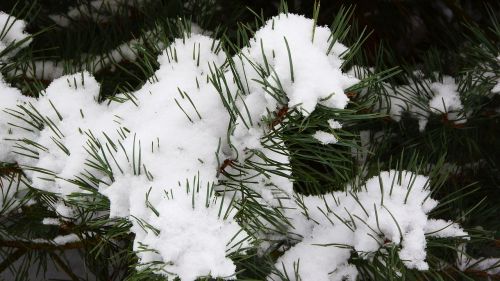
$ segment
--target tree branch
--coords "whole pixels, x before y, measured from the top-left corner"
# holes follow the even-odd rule
[[[28,250],[60,250],[75,249],[79,249],[84,247],[83,241],[74,242],[70,242],[63,245],[58,245],[47,242],[40,242],[18,241],[4,241],[0,240],[0,247],[6,247],[23,249]]]
[[[13,263],[21,257],[26,253],[26,249],[17,249],[17,250],[8,256],[0,265],[0,272],[2,272],[5,270]]]

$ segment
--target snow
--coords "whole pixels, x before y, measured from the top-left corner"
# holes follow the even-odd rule
[[[481,258],[479,259],[472,259],[468,260],[467,265],[470,265],[471,270],[472,269],[481,271],[485,271],[490,275],[498,276],[500,273],[500,258]]]
[[[415,95],[415,91],[421,88],[422,86],[413,82],[408,85],[404,85],[395,87],[386,85],[386,89],[389,95],[388,103],[384,106],[388,108],[388,112],[392,119],[399,122],[404,112],[408,112],[410,116],[418,120],[419,131],[423,132],[428,123],[428,119],[431,113],[438,114],[445,114],[449,120],[457,124],[467,122],[463,115],[463,106],[460,100],[460,95],[458,91],[458,87],[452,77],[444,76],[442,82],[431,82],[427,79],[423,79],[422,85],[429,84],[429,89],[433,96],[429,98]],[[426,106],[421,104],[426,101],[428,101]]]
[[[492,89],[491,92],[495,94],[500,94],[500,77],[497,76],[495,83],[496,81],[496,83]],[[497,62],[500,62],[500,56],[497,56],[496,59]]]
[[[136,233],[134,248],[142,262],[163,261],[169,269],[159,268],[158,273],[176,276],[182,275],[186,280],[194,280],[196,276],[226,277],[234,273],[235,268],[227,254],[248,244],[245,240],[236,246],[229,242],[237,235],[248,236],[233,220],[234,212],[228,212],[226,216],[219,218],[217,204],[206,204],[205,192],[191,190],[189,196],[182,196],[187,184],[193,188],[212,186],[217,179],[218,162],[215,157],[220,139],[226,136],[229,117],[216,91],[207,80],[210,64],[222,65],[226,60],[225,53],[212,51],[213,39],[199,35],[193,35],[189,38],[177,39],[158,59],[161,65],[155,76],[138,91],[119,95],[125,102],[97,103],[100,86],[92,76],[86,72],[61,77],[53,81],[39,99],[30,99],[28,103],[33,112],[43,112],[33,118],[44,126],[32,138],[40,148],[34,157],[13,157],[16,161],[26,168],[26,173],[33,186],[39,189],[57,194],[63,199],[75,192],[88,192],[72,182],[83,178],[97,190],[111,198],[110,215],[130,218],[133,224],[131,231]],[[71,218],[74,212],[61,200],[53,204],[58,215]],[[164,240],[176,241],[178,255],[159,248]],[[184,263],[183,259],[202,254],[214,262]],[[176,231],[182,229],[185,234],[191,232],[190,239],[178,244],[181,237]],[[154,255],[149,251],[140,251],[145,244],[166,255]],[[187,220],[174,220],[170,218],[173,209],[178,209],[176,216]],[[146,227],[155,224],[159,233]],[[22,124],[23,120],[14,118],[14,124]],[[205,245],[207,237],[212,237],[209,247]],[[193,58],[193,47],[200,58]],[[168,191],[172,199],[165,198]],[[191,183],[194,176],[197,180]]]
[[[411,81],[407,84],[399,85],[395,85],[383,82],[381,84],[384,95],[380,97],[378,102],[374,107],[375,110],[388,115],[393,120],[397,122],[401,121],[404,114],[407,113],[413,118],[417,119],[420,133],[424,131],[431,113],[428,104],[430,98],[416,93],[421,93],[422,89],[422,85],[426,85],[430,83],[429,79],[426,79],[421,71],[418,70],[413,72],[413,75],[419,79],[421,79],[421,83],[415,83],[415,81]],[[374,70],[370,68],[358,66],[354,66],[349,71],[350,75],[355,75],[358,79],[363,79],[374,75]],[[371,92],[365,89],[360,92],[360,96],[366,96],[371,94]]]
[[[368,179],[359,192],[335,192],[330,195],[304,197],[304,203],[308,216],[304,221],[304,212],[299,209],[291,210],[286,214],[292,219],[292,224],[303,226],[295,230],[304,238],[280,257],[275,265],[282,273],[286,273],[295,281],[294,266],[300,260],[297,277],[301,280],[316,280],[320,281],[343,280],[344,275],[356,276],[356,270],[347,263],[354,251],[366,259],[371,259],[376,251],[381,250],[387,243],[401,247],[398,254],[406,267],[421,270],[427,270],[426,255],[426,230],[434,230],[433,236],[444,237],[461,237],[467,235],[460,227],[445,221],[428,218],[428,213],[437,206],[438,202],[429,197],[429,178],[406,171],[398,171],[392,170],[381,172],[378,176]],[[443,225],[451,225],[441,230]]]
[[[425,77],[421,70],[416,70],[411,74],[419,80],[410,80],[408,84],[398,85],[393,85],[383,82],[381,84],[386,94],[380,98],[379,103],[374,106],[374,110],[387,114],[393,121],[400,122],[405,113],[418,121],[419,132],[424,132],[431,114],[445,115],[447,119],[455,124],[462,124],[467,121],[466,117],[467,115],[461,100],[457,85],[454,78],[446,75],[440,78],[435,72],[431,77]],[[350,69],[349,73],[361,79],[371,76],[372,69],[356,66]],[[369,91],[365,90],[361,92],[362,96],[370,95]]]
[[[157,272],[171,276],[179,276],[185,280],[193,280],[198,276],[227,277],[234,274],[236,268],[226,254],[248,245],[247,234],[234,220],[234,211],[230,211],[222,218],[218,213],[218,204],[205,204],[215,199],[214,192],[210,191],[211,197],[205,198],[203,187],[210,189],[218,181],[219,159],[235,159],[264,166],[270,171],[277,169],[268,165],[266,159],[273,159],[279,167],[289,165],[287,156],[267,148],[279,143],[279,139],[261,140],[270,128],[262,122],[268,114],[275,111],[280,102],[254,80],[263,78],[258,67],[268,69],[267,79],[279,80],[287,97],[289,107],[299,107],[305,116],[312,112],[318,103],[335,108],[344,108],[349,100],[343,90],[359,81],[341,72],[341,54],[347,49],[338,42],[332,43],[332,50],[328,54],[330,30],[325,27],[318,27],[312,42],[313,20],[290,14],[274,17],[257,33],[251,44],[234,57],[239,77],[246,77],[248,92],[243,96],[236,96],[237,86],[231,73],[225,70],[226,55],[220,50],[217,40],[201,35],[192,34],[181,39],[177,39],[157,58],[160,65],[154,76],[137,92],[121,94],[115,98],[125,102],[97,103],[100,86],[88,72],[64,76],[54,80],[40,98],[26,101],[31,109],[44,114],[33,118],[40,127],[31,138],[41,147],[33,157],[14,157],[16,161],[27,168],[27,175],[34,187],[58,194],[63,199],[75,192],[86,192],[73,183],[83,177],[96,189],[110,199],[110,217],[128,217],[133,223],[131,231],[136,234],[134,247],[143,265],[153,260],[165,263]],[[292,181],[280,175],[248,170],[257,180],[253,188],[267,204],[276,205],[281,197],[290,198],[293,194]],[[240,116],[234,121],[236,126],[227,139],[231,118],[219,95],[236,100],[235,106],[241,113],[246,104],[251,105],[248,117],[254,121],[250,127],[244,125],[246,120]],[[227,88],[221,92],[214,87],[208,78],[215,70],[226,76]],[[53,206],[62,217],[71,217],[74,212],[61,200]],[[290,71],[289,51],[295,69],[293,78]],[[196,263],[188,262],[194,256],[207,257]],[[261,56],[261,45],[266,53],[267,65]],[[241,159],[231,151],[230,146],[236,147]],[[139,251],[144,247],[150,247],[157,252]],[[6,106],[11,107],[19,102],[13,101]],[[235,246],[230,241],[243,241]],[[22,124],[22,120],[15,119],[15,124]],[[169,215],[175,210],[176,216]]]
[[[329,119],[328,122],[329,127],[332,129],[340,129],[342,128],[342,124],[337,121],[333,119]]]
[[[27,65],[25,69],[26,70],[25,75],[30,78],[35,78],[43,80],[53,80],[60,77],[64,75],[65,71],[64,66],[62,62],[53,61],[49,61],[43,60],[45,61],[35,61]],[[18,70],[25,71],[20,69],[14,69],[11,73],[12,77],[16,75]]]
[[[74,192],[79,192],[80,188],[65,179],[73,178],[81,172],[87,156],[85,135],[78,130],[84,132],[95,128],[95,124],[100,124],[102,129],[107,123],[99,120],[104,114],[106,107],[96,102],[99,94],[99,86],[96,80],[87,73],[76,74],[76,75],[63,77],[50,84],[41,98],[30,102],[38,111],[44,114],[44,127],[35,141],[46,149],[38,151],[38,159],[31,159],[22,158],[17,161],[23,165],[31,167],[27,173],[31,179],[33,186],[43,190],[66,196]],[[50,175],[35,170],[32,168],[47,169],[51,171]]]
[[[460,226],[453,222],[439,219],[429,219],[424,230],[427,236],[443,238],[448,237],[458,236],[462,236],[466,237],[467,233],[462,230]]]
[[[430,87],[434,94],[432,98],[429,102],[429,106],[432,112],[436,113],[447,114],[447,118],[457,124],[466,122],[466,119],[460,118],[456,111],[463,110],[463,106],[461,102],[460,97],[457,86],[453,78],[448,76],[443,77],[443,82],[436,82],[431,84]]]
[[[216,157],[220,139],[226,135],[229,117],[216,91],[207,81],[210,65],[222,65],[225,61],[225,55],[212,49],[213,39],[200,35],[192,35],[188,39],[176,39],[158,59],[161,66],[155,74],[156,79],[149,82],[133,95],[137,106],[132,101],[117,106],[114,114],[122,117],[121,121],[132,133],[122,142],[127,151],[140,150],[139,142],[147,144],[142,152],[142,160],[150,175],[144,174],[138,177],[140,165],[132,163],[136,168],[128,166],[125,153],[117,153],[117,162],[122,163],[123,175],[119,175],[111,185],[101,184],[98,189],[111,199],[111,215],[129,217],[134,224],[132,230],[136,235],[133,248],[137,251],[145,244],[158,252],[140,251],[138,255],[144,265],[151,261],[162,261],[166,264],[161,270],[162,274],[179,276],[184,280],[193,280],[198,276],[226,277],[235,273],[235,266],[227,256],[232,246],[229,241],[237,234],[247,235],[233,219],[234,212],[229,212],[227,218],[219,217],[217,204],[206,206],[206,202],[214,199],[205,197],[207,193],[204,188],[215,184],[218,165]],[[159,230],[159,236],[152,231],[145,232],[142,226],[144,222]],[[145,127],[148,122],[143,120],[155,120]],[[195,256],[199,262],[192,262]]]
[[[56,245],[66,245],[66,244],[80,241],[80,238],[75,234],[70,234],[66,235],[61,235],[54,238],[53,241]]]
[[[18,104],[22,104],[26,99],[21,93],[18,89],[12,87],[5,82],[1,74],[0,75],[0,120],[2,120],[0,123],[0,161],[5,162],[12,162],[13,158],[12,149],[13,142],[7,140],[10,139],[15,138],[14,136],[24,137],[30,133],[21,128],[10,126],[9,123],[12,123],[17,119],[8,113],[10,109],[15,108]]]
[[[494,93],[499,94],[500,92],[500,80],[499,78],[496,82],[495,86],[492,89],[492,93]]]
[[[31,41],[29,34],[25,32],[26,22],[22,20],[17,19],[1,11],[0,12],[0,53],[4,52],[9,46],[15,44],[19,44],[15,48],[8,52],[1,55],[5,58],[9,58],[13,56],[18,52],[20,48],[26,47]]]
[[[59,219],[55,218],[53,218],[47,217],[42,220],[42,224],[47,225],[60,225],[60,223]]]
[[[313,133],[313,137],[317,140],[322,144],[324,145],[333,144],[337,143],[338,141],[335,135],[332,134],[324,131],[316,131],[314,135]]]
[[[301,240],[278,259],[277,268],[290,273],[300,258],[299,276],[304,280],[355,280],[357,269],[347,261],[355,250],[368,259],[387,242],[401,246],[399,254],[408,268],[427,269],[425,258],[426,234],[441,237],[466,235],[457,224],[426,217],[438,203],[429,198],[428,178],[408,172],[388,171],[368,180],[359,193],[338,192],[323,196],[302,197],[294,192],[288,151],[283,140],[275,132],[287,123],[287,110],[296,109],[305,119],[320,105],[338,109],[344,109],[350,101],[343,91],[360,81],[342,70],[343,54],[349,50],[339,42],[331,42],[329,28],[318,26],[313,33],[314,20],[292,14],[282,14],[271,19],[256,32],[249,45],[231,58],[226,57],[217,40],[200,34],[189,34],[172,42],[158,57],[159,69],[138,91],[120,94],[103,103],[98,103],[100,84],[86,71],[56,78],[38,98],[23,97],[20,92],[1,81],[0,161],[16,162],[23,167],[30,184],[35,188],[58,195],[60,199],[52,207],[63,218],[75,218],[75,210],[65,201],[74,193],[100,192],[110,200],[109,217],[127,218],[132,224],[130,231],[135,234],[133,247],[143,268],[154,264],[154,271],[171,279],[179,277],[184,281],[191,281],[202,276],[227,279],[235,279],[236,267],[230,257],[232,253],[243,252],[261,238]],[[249,194],[264,209],[282,211],[291,221],[288,234],[248,233],[252,223],[239,225],[236,217],[241,198]],[[313,135],[322,144],[336,144],[337,138],[331,133],[319,131]],[[76,240],[75,235],[56,238],[56,244]],[[332,119],[327,122],[331,130],[341,129],[342,125]],[[255,214],[257,222],[270,228],[274,227]],[[133,54],[126,51],[124,56],[133,59]],[[326,246],[333,243],[349,247]],[[117,51],[109,56],[119,59]],[[309,210],[305,216],[302,205]],[[88,187],[83,190],[78,183]]]
[[[291,14],[282,14],[268,20],[264,26],[256,32],[248,48],[244,48],[241,55],[245,58],[240,66],[250,78],[246,80],[246,85],[249,89],[250,93],[263,91],[261,84],[250,79],[255,77],[262,80],[256,71],[263,71],[270,84],[282,88],[289,98],[288,108],[298,107],[302,114],[306,116],[313,112],[318,103],[333,108],[344,108],[350,99],[345,95],[344,90],[360,81],[354,77],[342,72],[340,68],[343,62],[342,55],[348,48],[338,42],[331,42],[331,31],[326,27],[320,26],[316,27],[313,39],[313,31],[314,21],[299,15]],[[249,65],[248,60],[259,67],[253,67]],[[278,76],[280,81],[275,81],[271,78]],[[329,52],[330,44],[333,45]]]
[[[470,270],[474,270],[483,271],[492,276],[498,276],[500,273],[500,258],[485,258],[487,257],[474,258],[466,254],[466,244],[462,244],[458,247],[460,252],[458,255],[456,264],[459,269],[463,271]]]
[[[141,242],[156,250],[167,264],[164,269],[168,272],[174,272],[183,280],[194,280],[199,276],[209,275],[223,277],[234,275],[236,267],[232,261],[226,257],[228,253],[242,250],[239,243],[243,241],[243,245],[247,245],[245,241],[246,235],[234,220],[224,220],[224,214],[218,215],[221,207],[224,213],[229,206],[221,206],[220,198],[216,205],[211,198],[206,198],[208,193],[203,190],[193,196],[189,193],[180,191],[172,195],[174,199],[163,203],[158,209],[160,215],[155,221],[150,221],[153,227],[161,228],[161,233],[157,236],[150,232]],[[232,218],[236,213],[235,209],[229,211],[228,216]],[[210,206],[205,206],[206,199],[210,202]],[[140,255],[144,260],[147,255]],[[194,199],[195,206],[191,205]]]
[[[414,96],[414,92],[419,86],[413,84],[408,85],[404,85],[396,87],[389,87],[388,85],[386,89],[389,95],[389,103],[386,105],[389,109],[389,114],[391,118],[397,122],[399,122],[404,112],[408,112],[410,116],[418,120],[419,130],[421,132],[423,132],[428,122],[428,118],[430,115],[429,109],[419,106],[422,97],[418,97]]]
[[[314,21],[303,16],[292,14],[281,14],[268,20],[264,26],[256,32],[250,43],[231,59],[235,62],[235,74],[228,73],[228,82],[234,74],[241,78],[243,85],[234,85],[230,92],[236,101],[236,106],[239,112],[243,112],[234,123],[234,129],[230,137],[231,150],[228,159],[235,159],[239,164],[237,170],[229,167],[226,172],[232,176],[246,182],[251,179],[246,186],[259,195],[264,202],[274,207],[288,204],[284,199],[293,197],[293,184],[289,178],[291,172],[289,168],[288,150],[282,145],[283,141],[277,137],[265,138],[272,126],[278,130],[287,117],[280,120],[277,115],[285,109],[296,108],[306,119],[319,104],[332,108],[344,109],[349,100],[343,91],[360,81],[341,70],[342,56],[348,49],[339,42],[332,42],[330,29],[318,25],[313,36]],[[264,120],[277,120],[277,123],[266,124]],[[237,91],[244,92],[244,95],[239,95]],[[259,166],[259,171],[255,171],[255,166]]]

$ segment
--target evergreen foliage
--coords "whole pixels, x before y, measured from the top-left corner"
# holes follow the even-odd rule
[[[8,20],[0,22],[0,270],[0,279],[11,280],[177,280],[304,280],[495,280],[499,278],[500,184],[500,5],[495,1],[307,1],[178,0],[32,1],[1,0],[0,7]],[[193,168],[187,179],[178,167],[150,167],[150,163],[176,163],[150,160],[173,147],[166,138],[146,142],[148,131],[160,131],[160,126],[182,133],[194,127],[188,143],[204,138],[206,147],[195,160],[202,167],[216,165],[212,176]],[[312,78],[304,71],[307,60],[323,62],[300,51],[293,30],[272,40],[272,32],[286,19],[294,19],[296,13],[311,19],[309,50],[326,46],[325,59],[340,69],[330,81],[307,81],[323,74],[311,68]],[[129,130],[133,120],[118,113],[155,116],[144,104],[145,91],[170,93],[171,86],[175,95],[166,111],[177,111],[163,125],[152,119]],[[80,149],[65,143],[68,130],[79,130],[85,141]],[[179,67],[187,56],[197,74],[184,78]],[[57,159],[66,159],[61,168],[77,167],[79,173],[64,175],[54,168]],[[410,240],[422,238],[424,257],[420,263]],[[124,215],[118,207],[124,197],[137,199]],[[11,40],[16,24],[26,21],[25,35]],[[342,93],[325,94],[322,82],[341,87]],[[308,94],[294,99],[293,93],[304,79]],[[333,269],[325,279],[316,279],[320,274],[322,262]],[[74,90],[75,106],[58,97]],[[223,123],[223,132],[209,132],[209,123]],[[180,154],[178,163],[191,156],[192,146],[186,144],[186,151]],[[154,220],[133,211],[139,203]],[[111,134],[103,128],[108,123],[119,124]],[[54,162],[37,162],[43,155],[54,156]],[[68,129],[74,114],[83,121]],[[280,50],[268,48],[271,40],[279,41]],[[221,249],[211,246],[198,243],[224,242]],[[184,82],[186,88],[169,85],[165,81]],[[413,233],[419,226],[428,231],[419,236]],[[24,95],[10,103],[17,90]],[[171,180],[179,186],[158,186]],[[171,254],[169,245],[184,252]],[[233,264],[235,268],[228,277],[225,270]],[[349,99],[344,107],[341,99],[344,93]],[[183,235],[194,240],[182,241]]]

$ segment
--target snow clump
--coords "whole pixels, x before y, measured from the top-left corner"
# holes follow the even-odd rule
[[[20,20],[4,12],[0,11],[0,53],[4,52],[8,47],[14,44],[19,44],[13,49],[6,53],[2,54],[2,58],[0,60],[14,56],[18,52],[20,48],[26,47],[31,41],[29,34],[25,32],[26,24],[25,20]]]
[[[463,110],[463,106],[461,102],[460,97],[458,90],[458,87],[452,77],[447,76],[443,77],[443,82],[436,82],[431,84],[430,87],[434,94],[433,98],[429,102],[429,107],[433,113],[437,113],[446,114],[448,120],[453,121],[457,124],[465,123],[466,119],[461,117],[459,111]]]
[[[302,241],[285,252],[276,262],[276,267],[283,273],[295,280],[294,269],[298,268],[298,277],[302,280],[330,281],[335,280],[356,280],[357,272],[356,268],[349,264],[348,260],[354,252],[366,259],[372,259],[375,253],[387,246],[397,246],[399,256],[406,267],[421,270],[427,270],[426,253],[426,236],[445,237],[463,237],[468,234],[453,222],[428,218],[428,213],[437,206],[438,202],[430,198],[429,181],[427,177],[407,171],[398,171],[392,170],[382,172],[366,182],[359,192],[336,192],[322,196],[311,196],[303,198],[303,208],[298,208],[288,213],[298,234],[303,237]]]

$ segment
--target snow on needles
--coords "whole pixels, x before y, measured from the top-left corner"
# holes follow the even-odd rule
[[[458,111],[463,110],[463,106],[461,102],[457,86],[453,78],[448,76],[445,76],[442,83],[438,82],[432,83],[430,87],[434,93],[434,97],[428,102],[432,112],[436,113],[447,114],[447,119],[453,121],[458,124],[466,122],[466,118],[460,118]]]
[[[291,14],[282,14],[268,20],[263,28],[257,31],[254,37],[250,42],[250,47],[243,49],[240,55],[243,59],[242,67],[250,77],[262,77],[254,72],[260,72],[269,78],[270,85],[282,89],[289,98],[288,107],[298,107],[305,116],[313,112],[318,103],[333,108],[344,108],[349,100],[343,91],[350,86],[356,84],[359,80],[342,72],[340,68],[343,62],[342,56],[348,49],[338,42],[334,41],[329,28],[321,26],[316,27],[313,33],[314,21],[299,15]],[[262,84],[247,78],[247,86],[250,92],[262,92]]]
[[[283,141],[275,137],[262,139],[270,127],[280,127],[283,120],[269,124],[262,121],[276,118],[272,113],[295,108],[305,117],[312,113],[318,104],[337,109],[344,109],[349,100],[343,91],[360,81],[341,70],[342,56],[349,49],[332,38],[331,32],[327,27],[315,26],[314,20],[293,14],[281,14],[268,20],[264,26],[256,32],[249,45],[233,57],[234,71],[227,76],[235,75],[240,78],[242,84],[233,86],[232,94],[240,114],[236,119],[233,132],[230,138],[231,144],[235,151],[229,159],[235,159],[242,163],[262,163],[265,158],[279,164],[272,165],[264,163],[258,172],[253,169],[228,170],[232,174],[244,171],[243,177],[255,179],[248,186],[272,206],[280,205],[280,198],[293,197],[293,188],[290,180],[271,171],[266,174],[262,173],[263,170],[279,170],[289,174],[288,170],[282,167],[290,167],[286,149],[282,149],[282,153],[276,152],[276,146]],[[238,91],[246,93],[239,96]]]
[[[428,123],[431,114],[438,114],[444,116],[443,120],[447,120],[457,124],[464,124],[467,120],[468,112],[465,110],[460,96],[459,87],[454,78],[446,75],[439,77],[436,72],[426,78],[422,72],[417,70],[412,74],[419,79],[415,80],[410,79],[406,85],[394,85],[386,83],[382,83],[387,97],[380,100],[380,104],[375,106],[376,109],[388,114],[395,122],[400,122],[404,114],[407,113],[413,118],[417,119],[420,133],[424,131]],[[360,78],[367,77],[372,71],[372,69],[356,66],[348,72]],[[369,91],[364,90],[360,95],[369,95]],[[495,94],[495,87],[491,90]]]
[[[439,203],[429,197],[428,178],[411,172],[390,170],[383,172],[378,176],[369,179],[359,192],[335,192],[329,195],[304,197],[303,203],[308,212],[297,210],[288,213],[298,233],[304,237],[302,241],[288,250],[278,259],[276,266],[284,275],[285,271],[293,280],[314,280],[318,281],[347,280],[356,280],[357,270],[347,262],[353,252],[357,252],[360,257],[372,260],[374,253],[388,246],[398,246],[399,256],[407,267],[422,270],[429,269],[426,260],[426,236],[449,237],[459,237],[468,235],[454,223],[441,220],[429,219],[427,215]],[[295,271],[298,267],[298,279],[295,279]]]
[[[313,134],[313,138],[314,138],[324,145],[337,143],[338,141],[337,137],[333,134],[328,132],[322,131],[318,131]],[[335,119],[328,119],[328,124],[331,129],[340,129],[343,127],[342,126],[339,122],[334,120]]]
[[[7,112],[16,107],[17,104],[23,104],[26,99],[18,89],[12,87],[5,82],[1,73],[0,75],[0,162],[14,162],[15,160],[13,149],[14,142],[13,139],[31,136],[31,133],[21,128],[8,125],[14,123],[18,120]],[[26,189],[25,185],[18,176],[12,174],[0,177],[0,209],[5,210],[14,210],[20,203],[16,198],[20,192]]]
[[[337,138],[333,134],[323,131],[318,131],[312,136],[322,144],[325,145],[330,144],[334,144],[338,142]]]
[[[7,58],[8,58],[16,54],[19,49],[26,46],[30,43],[31,39],[28,39],[29,35],[25,32],[26,22],[22,20],[19,20],[1,11],[0,12],[0,53],[4,52],[8,47],[15,44],[19,44],[17,47],[2,55]]]
[[[488,76],[494,77],[492,78],[494,79],[493,82],[494,84],[492,90],[491,88],[491,93],[494,94],[500,94],[500,75],[495,73],[492,68],[488,70],[490,71],[486,72],[487,77]],[[497,63],[500,63],[500,56],[497,56],[495,59]]]
[[[155,272],[171,278],[179,277],[184,281],[191,281],[202,276],[229,279],[235,279],[236,266],[230,257],[232,253],[243,252],[255,243],[254,237],[264,238],[266,233],[251,233],[235,220],[240,193],[219,191],[230,189],[221,170],[241,173],[241,184],[252,190],[257,202],[270,209],[280,206],[291,223],[289,237],[304,239],[278,259],[277,267],[290,271],[297,260],[301,260],[299,271],[302,280],[340,280],[344,277],[354,279],[357,274],[356,268],[347,262],[353,250],[368,258],[388,243],[400,246],[399,256],[409,268],[425,269],[425,233],[441,237],[466,235],[458,226],[441,220],[429,220],[426,215],[438,203],[428,197],[427,178],[407,172],[383,172],[379,178],[370,179],[359,193],[335,193],[325,197],[306,197],[302,205],[289,177],[291,171],[286,147],[278,137],[265,137],[272,130],[288,120],[278,118],[268,123],[281,111],[295,107],[306,119],[319,104],[336,109],[344,109],[350,99],[343,92],[359,80],[341,71],[343,53],[349,50],[340,43],[332,41],[330,29],[323,27],[314,27],[314,21],[298,15],[282,14],[269,20],[255,35],[248,46],[231,58],[226,57],[218,40],[203,35],[191,34],[175,40],[158,58],[160,68],[138,91],[120,94],[103,103],[98,102],[100,85],[87,71],[55,79],[39,98],[27,98],[0,79],[0,147],[0,161],[17,162],[33,187],[59,195],[60,199],[53,207],[63,219],[74,219],[72,208],[65,200],[74,193],[101,193],[110,200],[109,217],[127,218],[132,224],[131,230],[135,235],[133,248],[139,258],[140,268],[149,267]],[[351,248],[321,247],[316,244],[346,244]],[[334,143],[336,139],[329,135],[318,137],[323,143]],[[341,128],[340,123],[330,119],[331,130]],[[244,167],[238,170],[230,166],[233,161]],[[303,215],[303,206],[310,210],[309,217]]]
[[[399,122],[402,116],[405,111],[418,120],[419,130],[424,131],[429,119],[430,113],[445,115],[447,119],[457,124],[461,124],[467,121],[464,115],[463,108],[458,90],[458,86],[453,78],[449,76],[444,76],[441,81],[433,82],[425,78],[421,86],[416,81],[409,85],[404,85],[392,88],[388,87],[386,89],[389,94],[389,113],[392,119]],[[428,98],[414,94],[423,85],[427,85],[432,96]],[[427,101],[427,106],[418,104]]]
[[[247,245],[246,234],[233,219],[235,212],[230,204],[218,202],[212,189],[218,167],[216,155],[220,139],[226,136],[229,116],[217,93],[206,78],[211,64],[220,65],[225,62],[225,54],[216,50],[218,43],[215,39],[193,34],[190,38],[178,39],[170,45],[158,59],[161,65],[155,76],[138,91],[117,96],[124,102],[97,103],[100,87],[95,79],[86,72],[61,77],[53,81],[40,98],[27,101],[28,106],[18,103],[16,114],[32,123],[25,124],[20,117],[14,123],[35,132],[28,142],[21,138],[16,144],[27,149],[23,156],[11,153],[6,157],[11,157],[27,170],[27,175],[34,187],[58,194],[63,198],[75,192],[91,192],[78,187],[82,184],[89,185],[110,198],[110,216],[129,218],[133,225],[131,231],[135,233],[134,248],[142,263],[163,262],[164,266],[156,267],[158,273],[180,277],[184,280],[193,280],[198,276],[228,277],[235,273],[235,265],[226,255]],[[63,200],[53,206],[64,217],[72,217],[71,209],[67,208]],[[207,257],[202,261],[195,263],[185,261],[202,254]],[[170,241],[168,250],[161,248],[165,241]],[[155,251],[143,251],[146,247]],[[18,92],[13,97],[22,97]],[[29,155],[26,151],[36,151]]]

